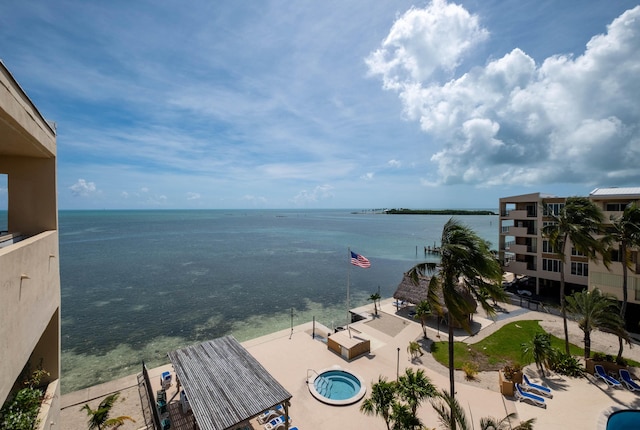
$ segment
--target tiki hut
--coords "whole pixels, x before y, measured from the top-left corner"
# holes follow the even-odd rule
[[[414,283],[411,277],[405,273],[393,296],[396,300],[405,301],[415,305],[422,301],[427,300],[430,277],[420,277],[418,284]],[[463,296],[472,310],[467,316],[469,322],[471,322],[473,313],[475,313],[477,308],[477,302],[471,293],[459,283],[456,288]],[[442,292],[438,292],[439,301],[442,306],[442,315],[444,323],[448,321],[447,314],[447,310],[444,304]],[[453,327],[462,328],[461,324],[455,322]]]

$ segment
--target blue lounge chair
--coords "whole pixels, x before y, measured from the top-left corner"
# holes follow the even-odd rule
[[[620,369],[619,371],[622,381],[630,391],[640,391],[640,385],[637,384],[632,378],[628,370],[626,369]]]
[[[531,401],[534,405],[542,407],[546,409],[546,404],[544,398],[529,392],[524,391],[520,384],[516,383],[515,386],[516,390],[515,394],[517,399],[520,401]]]
[[[603,365],[596,364],[594,368],[596,373],[593,375],[603,380],[607,383],[608,386],[615,387],[622,387],[622,384],[616,379],[607,374],[602,366]]]
[[[286,417],[282,415],[268,422],[264,425],[265,430],[276,430],[283,429],[285,426],[285,420],[289,421],[290,423],[291,419],[288,417]]]
[[[549,398],[554,398],[550,388],[531,382],[525,374],[523,374],[523,378],[524,382],[523,389],[529,391],[533,391],[536,393]]]

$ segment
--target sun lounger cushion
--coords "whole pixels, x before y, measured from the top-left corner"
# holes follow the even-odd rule
[[[601,365],[596,364],[594,368],[595,368],[596,373],[595,374],[596,377],[601,379],[605,381],[609,386],[614,387],[621,387],[621,383],[616,379],[607,374],[604,369]]]
[[[536,405],[541,407],[546,408],[546,404],[544,398],[534,394],[524,391],[520,385],[521,384],[515,383],[516,392],[516,396],[519,401],[529,401]]]
[[[546,397],[552,398],[553,396],[550,388],[531,382],[526,375],[523,374],[524,386],[523,384],[522,388],[528,391],[533,391],[537,393]]]
[[[625,385],[630,391],[640,391],[640,385],[637,384],[632,378],[628,370],[626,369],[620,369],[619,371],[622,381]]]

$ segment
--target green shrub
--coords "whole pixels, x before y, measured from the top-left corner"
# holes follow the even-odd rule
[[[475,379],[475,378],[478,373],[478,365],[474,363],[470,362],[465,362],[462,366],[462,370],[464,371],[466,379],[471,380]]]
[[[36,370],[28,380],[23,383],[28,386],[19,390],[11,400],[5,403],[0,412],[0,428],[7,430],[31,430],[39,424],[37,417],[44,395],[44,390],[37,387],[40,383],[41,378],[49,373],[45,371],[41,370]]]
[[[567,354],[559,350],[556,350],[551,365],[551,369],[555,372],[566,376],[573,377],[584,377],[585,373],[585,369],[583,368],[575,357]]]

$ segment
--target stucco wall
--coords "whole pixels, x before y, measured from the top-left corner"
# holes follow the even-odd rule
[[[32,368],[37,367],[41,358],[45,370],[51,373],[51,379],[58,379],[60,374],[59,351],[60,328],[59,315],[60,299],[59,252],[57,231],[48,231],[0,249],[0,313],[2,320],[0,327],[0,360],[3,370],[0,374],[0,399],[5,399],[26,363],[32,355]]]

